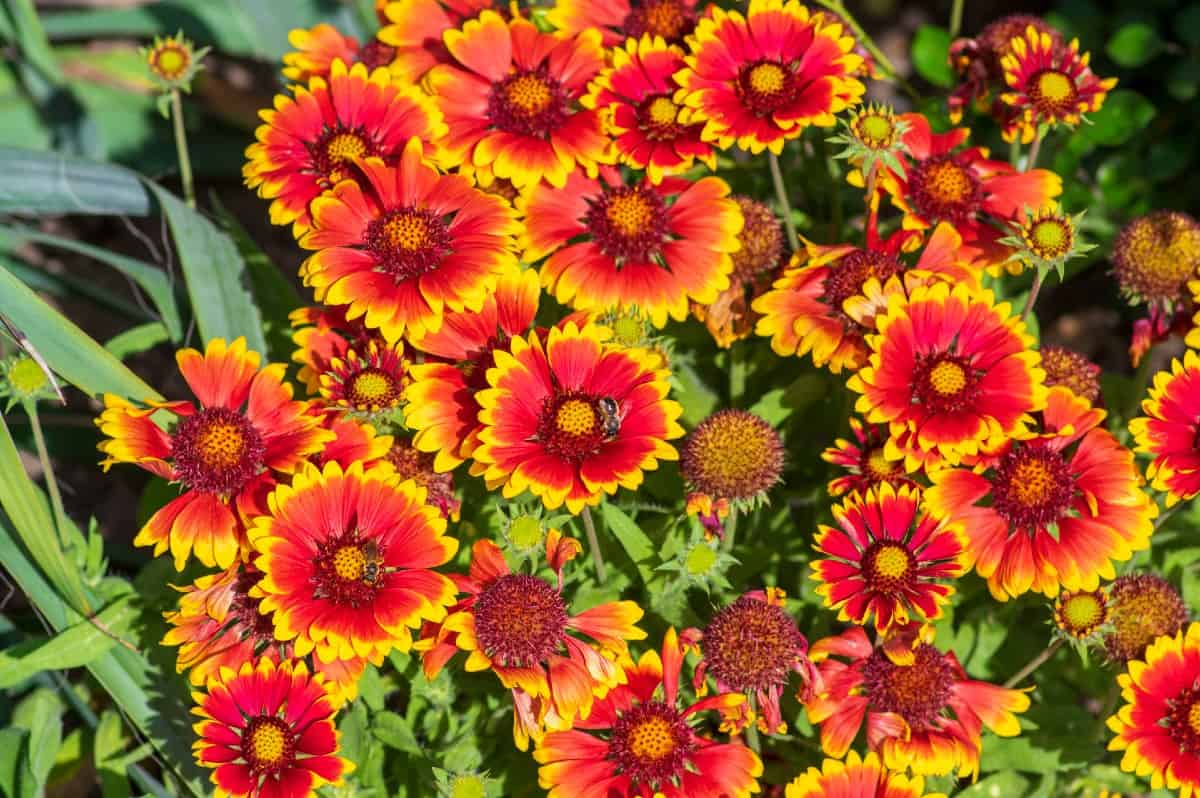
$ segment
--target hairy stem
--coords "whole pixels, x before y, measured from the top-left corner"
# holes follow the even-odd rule
[[[774,153],[769,153],[768,159],[776,196],[783,219],[790,248],[794,252],[799,249],[799,241],[792,215],[792,211],[778,158]]]
[[[728,552],[733,549],[736,535],[739,512],[736,504],[731,504],[730,510],[724,525],[724,535],[721,542],[722,549]]]
[[[950,38],[953,39],[957,37],[961,30],[964,6],[964,0],[953,0],[953,3],[950,17],[948,30]]]
[[[173,123],[174,135],[185,201],[190,208],[196,208],[195,189],[184,124],[181,94],[178,89],[172,89],[170,93],[171,105],[171,114]]]
[[[43,431],[35,401],[25,401],[23,405],[30,422],[37,454],[42,467],[43,475],[50,500],[59,541],[61,547],[64,551],[70,547],[69,541],[66,536],[65,525],[66,516],[62,499],[46,444]]]
[[[601,551],[593,517],[589,506],[585,505],[582,512],[582,516],[586,534],[593,561],[596,569],[598,582],[602,584],[606,582],[606,568]]]
[[[1044,281],[1047,269],[1038,267],[1035,277],[1021,315],[1022,320],[1027,319],[1033,308]]]
[[[1056,638],[1041,652],[1030,661],[1024,667],[1002,685],[1006,688],[1013,688],[1030,675],[1054,655],[1064,642],[1064,638]]]

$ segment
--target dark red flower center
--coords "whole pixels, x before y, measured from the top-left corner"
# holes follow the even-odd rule
[[[672,141],[680,137],[685,128],[677,122],[679,107],[669,94],[655,94],[647,97],[639,104],[637,111],[639,129],[650,141]]]
[[[1178,695],[1167,702],[1168,713],[1163,722],[1167,727],[1169,736],[1181,751],[1193,757],[1200,756],[1200,684],[1186,688]]]
[[[632,4],[631,10],[623,22],[622,27],[626,37],[640,39],[645,34],[660,36],[669,43],[682,44],[685,37],[692,32],[696,22],[695,12],[678,0],[644,0]]]
[[[959,224],[967,221],[982,207],[983,195],[982,183],[972,170],[959,163],[953,154],[937,155],[917,162],[910,167],[908,178],[910,192],[915,209],[925,218]]]
[[[244,415],[224,407],[206,408],[181,421],[177,426],[172,437],[172,457],[178,480],[189,488],[200,492],[226,495],[236,492],[260,472],[263,462],[265,446],[259,433]]]
[[[461,506],[455,495],[454,479],[451,473],[437,473],[434,468],[434,454],[418,450],[408,439],[397,437],[385,457],[394,467],[401,480],[410,479],[427,490],[426,503],[439,509],[445,517],[449,517]]]
[[[278,717],[265,715],[261,715],[251,719],[242,735],[242,754],[254,776],[278,773],[290,767],[295,762],[295,750],[296,736],[290,725]]]
[[[592,238],[603,253],[618,262],[618,267],[625,261],[644,263],[657,256],[666,237],[666,209],[661,196],[647,185],[619,188],[609,191],[592,203],[586,219]]]
[[[544,137],[563,126],[569,117],[568,96],[559,81],[548,74],[544,67],[536,70],[521,69],[517,71],[492,87],[488,103],[488,114],[494,126],[509,133]]]
[[[861,573],[868,589],[882,593],[893,595],[903,594],[914,586],[917,568],[916,559],[906,546],[894,540],[886,540],[873,543],[863,554]]]
[[[857,249],[851,252],[831,264],[824,282],[824,301],[838,313],[844,313],[843,305],[846,300],[862,292],[864,284],[871,278],[877,279],[881,284],[891,277],[902,272],[905,268],[897,259],[883,252]]]
[[[318,543],[311,581],[313,585],[313,598],[356,609],[372,602],[387,580],[388,570],[383,564],[383,549],[375,539],[362,539],[357,529]]]
[[[914,401],[933,413],[950,413],[959,412],[970,407],[978,392],[978,382],[982,376],[963,358],[947,352],[917,355],[911,386]]]
[[[922,643],[915,649],[913,662],[908,665],[899,665],[891,661],[882,650],[877,650],[869,656],[863,666],[864,685],[871,708],[877,712],[893,712],[900,715],[911,726],[917,730],[935,725],[950,697],[955,678],[954,670],[948,658],[931,645]]]
[[[784,684],[797,662],[807,651],[807,642],[793,619],[782,607],[748,596],[742,596],[729,606],[717,613],[703,632],[701,647],[710,672],[723,684],[736,691],[764,690]]]
[[[504,667],[529,667],[558,653],[565,633],[567,618],[566,607],[560,592],[544,580],[526,574],[510,574],[498,578],[486,586],[477,596],[474,607],[475,633],[483,652]]]
[[[777,60],[762,59],[741,67],[736,82],[735,90],[744,106],[757,116],[768,116],[791,104],[800,90],[793,67]]]
[[[633,783],[654,787],[674,781],[682,775],[688,763],[688,757],[695,749],[693,732],[679,711],[660,701],[650,701],[636,705],[619,717],[612,727],[608,757],[615,762],[619,772],[629,777]]]
[[[1031,77],[1028,84],[1028,94],[1036,110],[1044,117],[1057,117],[1077,111],[1078,93],[1074,79],[1060,70],[1050,68],[1038,72]]]
[[[403,386],[401,380],[384,370],[373,366],[368,366],[350,375],[344,382],[344,395],[347,402],[351,407],[360,410],[395,407],[399,403]]]
[[[569,462],[580,462],[599,451],[603,443],[611,437],[600,398],[577,391],[555,393],[544,400],[537,436],[545,450]]]
[[[325,130],[315,143],[308,146],[314,169],[323,188],[328,189],[340,181],[353,176],[349,169],[356,159],[379,155],[379,151],[372,137],[365,132],[362,127],[346,128],[339,125]]]
[[[1032,442],[1013,449],[1004,455],[997,466],[993,482],[993,508],[1008,521],[1013,530],[1045,527],[1060,520],[1069,510],[1075,491],[1075,481],[1070,469],[1062,454],[1036,442]]]
[[[233,596],[230,602],[229,617],[242,630],[243,638],[252,637],[257,645],[274,643],[274,624],[270,614],[264,614],[259,611],[261,599],[249,595],[251,589],[260,581],[262,574],[257,571],[251,571],[244,568],[238,576],[233,589]]]
[[[386,44],[376,38],[365,45],[358,54],[358,58],[369,70],[390,65],[395,59],[397,51],[395,47]]]
[[[376,269],[391,275],[398,283],[419,277],[438,268],[446,256],[453,251],[447,221],[428,210],[406,207],[389,210],[368,224],[365,236],[366,248],[378,259]]]

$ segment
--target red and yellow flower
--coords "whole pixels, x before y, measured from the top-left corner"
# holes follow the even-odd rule
[[[349,321],[345,314],[345,308],[325,305],[298,308],[289,314],[289,320],[294,331],[292,337],[297,348],[292,355],[292,361],[301,364],[297,377],[311,397],[319,395],[321,384],[321,376],[329,370],[334,359],[343,357],[351,347],[368,345],[373,340],[383,344],[382,338],[365,327],[362,317]]]
[[[1184,798],[1200,794],[1200,687],[1200,624],[1193,623],[1187,629],[1172,636],[1159,637],[1146,651],[1143,660],[1129,661],[1127,672],[1116,677],[1125,703],[1106,723],[1116,736],[1108,744],[1109,750],[1124,752],[1120,765],[1122,770],[1150,780],[1152,788],[1176,790]]]
[[[716,170],[716,157],[712,145],[701,140],[702,123],[683,124],[679,120],[681,109],[673,99],[679,88],[674,76],[685,65],[683,51],[661,39],[647,34],[638,39],[631,38],[624,45],[613,50],[612,64],[594,80],[582,102],[586,107],[601,109],[605,114],[606,129],[612,137],[619,162],[636,169],[644,169],[651,182],[659,183],[665,175],[677,174],[691,168],[697,158],[712,170]]]
[[[948,110],[951,121],[956,124],[960,121],[965,108],[970,105],[982,112],[989,111],[1002,125],[1012,113],[991,96],[992,89],[1002,90],[1004,86],[1004,68],[1001,62],[1011,51],[1013,41],[1023,36],[1031,25],[1040,34],[1044,33],[1051,38],[1053,46],[1061,47],[1062,35],[1040,17],[1027,14],[1012,14],[1000,18],[986,25],[975,38],[956,39],[950,46],[950,61],[960,76],[961,82],[951,93],[948,99]]]
[[[837,123],[834,115],[859,102],[866,87],[854,77],[863,60],[852,52],[856,43],[841,23],[794,0],[751,0],[747,14],[712,6],[688,40],[690,53],[676,78],[683,87],[675,98],[688,109],[681,117],[681,122],[704,121],[703,139],[725,149],[735,145],[756,154],[766,149],[778,155],[786,141],[797,137],[809,125],[829,127]]]
[[[955,588],[944,583],[962,575],[963,533],[959,527],[920,509],[920,489],[883,483],[861,495],[856,493],[832,509],[836,527],[820,525],[814,544],[815,550],[829,558],[812,561],[813,579],[820,583],[816,590],[825,600],[825,605],[839,612],[839,620],[864,625],[872,615],[877,632],[886,633],[894,625],[939,618]]]
[[[392,66],[397,54],[396,49],[375,38],[362,47],[355,38],[344,35],[333,26],[326,23],[320,23],[308,29],[294,29],[288,33],[288,42],[295,49],[283,56],[283,76],[294,83],[307,84],[314,77],[329,78],[334,62],[338,60],[349,66],[360,62],[369,70]],[[395,69],[389,69],[395,78],[400,78]]]
[[[757,722],[759,729],[769,734],[786,732],[787,725],[782,718],[780,701],[791,672],[799,673],[804,684],[799,694],[806,698],[815,688],[816,672],[808,657],[808,643],[792,616],[785,610],[786,596],[782,590],[769,588],[764,591],[753,591],[745,594],[715,614],[703,630],[689,629],[682,634],[686,645],[698,647],[703,656],[694,671],[693,685],[699,696],[707,693],[706,678],[712,675],[719,693],[740,693],[754,698],[761,715]]]
[[[399,80],[415,84],[436,64],[450,62],[451,56],[443,41],[445,32],[458,27],[484,10],[497,7],[495,0],[390,0],[382,9],[382,26],[377,40],[395,49],[395,71]]]
[[[1090,53],[1080,54],[1077,38],[1064,46],[1048,33],[1030,24],[1022,35],[1011,40],[1008,53],[1000,59],[1008,89],[1000,98],[1013,112],[1002,130],[1004,139],[1011,142],[1019,136],[1023,143],[1033,142],[1040,125],[1056,126],[1060,123],[1073,128],[1079,125],[1083,114],[1098,111],[1110,90],[1116,86],[1117,78],[1100,79],[1089,67]]]
[[[1020,172],[1006,162],[988,159],[986,149],[975,147],[960,149],[971,132],[966,128],[955,128],[945,133],[933,134],[928,120],[920,114],[910,113],[901,116],[907,127],[903,135],[906,153],[900,156],[904,170],[902,174],[890,169],[881,171],[877,190],[887,193],[894,205],[904,213],[904,229],[927,229],[942,221],[952,224],[969,247],[978,249],[987,263],[1001,263],[1009,257],[1009,249],[997,243],[1002,233],[988,223],[987,216],[1007,221],[1018,221],[1026,209],[1042,209],[1062,192],[1062,179],[1050,170],[1036,169]],[[852,179],[861,185],[863,176],[855,174]]]
[[[416,137],[430,148],[448,132],[441,114],[432,101],[416,87],[396,85],[387,69],[368,70],[362,63],[350,67],[335,59],[328,79],[315,75],[306,86],[295,86],[294,97],[278,95],[273,108],[259,112],[265,123],[256,130],[256,142],[247,148],[243,173],[247,187],[257,190],[259,197],[271,200],[270,221],[278,225],[291,224],[297,238],[310,228],[310,203],[319,195],[345,179],[358,179],[353,167],[359,158],[377,157],[394,164],[411,138]]]
[[[154,514],[134,539],[135,546],[154,546],[155,557],[169,550],[179,571],[193,554],[203,565],[226,568],[241,556],[245,541],[244,520],[259,511],[262,497],[274,483],[278,474],[289,474],[333,437],[309,411],[309,403],[292,400],[292,387],[283,382],[285,365],[270,364],[260,370],[260,355],[247,350],[244,338],[227,345],[221,338],[210,341],[204,353],[188,348],[176,353],[177,365],[200,406],[187,401],[145,401],[145,408],[112,394],[105,394],[105,409],[96,423],[107,438],[97,447],[108,456],[101,464],[105,470],[117,463],[133,463],[164,479],[181,484],[184,492]],[[176,417],[168,432],[156,424],[152,417],[161,411]]]
[[[1100,425],[1106,414],[1066,388],[1051,388],[1039,431],[1027,440],[1006,440],[977,459],[973,467],[935,471],[924,499],[932,510],[962,524],[966,534],[966,564],[986,579],[993,596],[1002,601],[1032,590],[1053,597],[1061,590],[1095,590],[1100,579],[1111,580],[1116,576],[1112,561],[1123,561],[1148,546],[1158,508],[1142,490],[1133,455]]]
[[[459,521],[462,502],[457,498],[453,476],[448,473],[438,472],[434,466],[434,455],[417,449],[411,439],[403,436],[397,436],[384,456],[393,467],[402,481],[411,479],[419,486],[426,490],[426,503],[438,509],[441,514],[450,521],[455,522]]]
[[[888,426],[880,424],[864,425],[858,418],[850,417],[849,422],[854,441],[837,438],[833,447],[827,448],[820,457],[827,462],[845,469],[849,472],[830,481],[827,488],[829,495],[834,498],[850,492],[863,493],[872,488],[886,483],[897,488],[903,486],[916,487],[917,483],[906,473],[904,458],[888,458],[885,445],[889,438]]]
[[[949,224],[938,224],[915,265],[909,267],[901,258],[902,253],[919,246],[919,237],[909,232],[898,232],[884,241],[869,240],[866,249],[847,244],[827,246],[804,241],[804,252],[796,254],[770,290],[752,304],[760,315],[755,332],[771,339],[772,349],[782,356],[811,354],[815,366],[827,366],[833,373],[861,368],[871,352],[864,338],[873,329],[848,312],[847,301],[862,296],[870,280],[894,290],[888,283],[909,273],[922,279],[906,283],[942,281],[979,285],[980,271],[961,255],[962,239]]]
[[[747,798],[758,791],[762,765],[758,755],[740,743],[720,743],[700,733],[690,722],[696,714],[717,709],[725,718],[744,711],[745,697],[739,694],[721,694],[707,697],[681,710],[678,689],[685,652],[673,628],[665,634],[661,656],[650,650],[635,664],[629,660],[624,663],[628,683],[616,687],[595,703],[588,719],[577,721],[573,730],[547,733],[533,755],[539,765],[539,785],[548,791],[548,798],[574,798],[587,795],[654,796],[661,798]]]
[[[545,540],[546,560],[557,576],[557,586],[533,575],[511,572],[497,544],[487,540],[475,543],[468,576],[455,578],[463,597],[441,624],[428,624],[415,647],[422,652],[425,675],[432,680],[458,651],[468,652],[467,671],[491,670],[515,696],[514,737],[519,748],[526,751],[530,738],[540,742],[546,728],[562,730],[590,716],[596,695],[625,682],[624,671],[613,661],[628,655],[627,641],[645,639],[645,633],[636,626],[644,611],[632,601],[608,602],[571,616],[562,592],[562,567],[582,550],[578,542],[551,528]],[[583,635],[598,643],[598,648],[570,633]]]
[[[330,408],[320,409],[314,408],[314,412],[320,415],[323,427],[331,431],[335,437],[324,445],[323,449],[310,459],[319,466],[335,461],[345,469],[355,462],[361,462],[364,467],[371,465],[385,457],[393,443],[393,437],[389,435],[379,435],[373,425],[361,422],[338,410]]]
[[[785,798],[945,798],[943,794],[924,793],[924,779],[919,776],[910,777],[891,771],[884,767],[877,754],[871,751],[863,758],[855,751],[850,751],[845,762],[829,759],[824,760],[821,769],[811,767],[788,785],[785,794]]]
[[[447,522],[437,510],[425,503],[426,491],[411,481],[401,482],[390,465],[382,464],[366,469],[357,463],[344,470],[338,463],[329,463],[319,470],[311,465],[294,476],[291,486],[280,485],[270,497],[270,513],[258,518],[248,534],[258,554],[255,564],[264,575],[251,594],[262,599],[261,611],[271,613],[277,639],[293,642],[298,657],[314,651],[321,662],[364,657],[377,664],[394,648],[407,652],[412,644],[411,628],[418,628],[423,621],[442,621],[457,592],[453,581],[431,569],[447,562],[457,550],[457,541],[444,535]]]
[[[499,279],[495,292],[489,295],[478,312],[447,313],[440,331],[413,338],[413,346],[439,359],[410,367],[411,381],[405,393],[405,424],[416,432],[412,443],[417,449],[435,455],[434,468],[442,472],[451,470],[470,457],[477,445],[479,428],[477,393],[487,387],[487,371],[494,366],[493,350],[507,347],[511,338],[527,332],[533,323],[539,304],[540,291],[536,271],[526,269],[507,273]]]
[[[871,353],[868,363],[851,377],[847,386],[861,394],[855,408],[870,423],[888,423],[891,434],[887,448],[889,460],[901,457],[895,446],[896,438],[907,432],[913,439],[909,442],[922,452],[936,452],[951,464],[982,449],[995,448],[1013,436],[1023,433],[1032,419],[1029,414],[1044,407],[1046,399],[1039,354],[1029,348],[1033,342],[1021,319],[1011,314],[1009,303],[994,304],[993,293],[960,284],[939,283],[915,288],[907,298],[899,294],[891,296],[886,313],[876,318],[879,333],[866,337]]]
[[[1162,371],[1156,374],[1147,397],[1142,403],[1143,416],[1130,420],[1129,427],[1136,443],[1136,451],[1152,455],[1154,459],[1147,467],[1147,477],[1154,488],[1166,492],[1166,503],[1169,508],[1182,500],[1186,501],[1200,494],[1200,368],[1200,358],[1194,350],[1185,351],[1183,360],[1173,359],[1170,372]]]
[[[590,29],[573,36],[540,33],[532,23],[520,18],[507,22],[496,12],[488,10],[443,35],[452,62],[436,65],[423,80],[443,113],[451,131],[443,143],[464,174],[476,174],[479,184],[488,185],[493,177],[508,179],[520,190],[544,179],[560,189],[576,167],[595,176],[598,164],[611,161],[600,111],[582,108],[579,102],[589,81],[605,66],[599,31]]]
[[[561,31],[573,34],[592,28],[601,30],[605,47],[617,48],[629,39],[638,40],[646,36],[662,38],[667,44],[682,45],[686,37],[692,33],[697,20],[696,0],[557,0],[546,16],[548,22]]]
[[[920,775],[942,775],[955,773],[960,777],[977,775],[984,725],[999,736],[1016,736],[1021,729],[1016,714],[1027,710],[1031,702],[1024,692],[969,679],[953,652],[943,653],[932,645],[930,628],[922,629],[911,650],[896,652],[890,646],[874,647],[861,627],[853,627],[839,635],[815,642],[809,654],[816,663],[825,690],[805,705],[810,722],[820,725],[822,749],[831,757],[844,758],[865,720],[867,744],[888,769]]]
[[[315,251],[300,268],[305,284],[313,287],[318,301],[345,306],[348,319],[363,318],[366,327],[379,330],[390,344],[407,334],[417,336],[440,329],[446,311],[479,311],[501,275],[516,267],[513,237],[521,228],[510,205],[500,197],[477,190],[465,176],[442,174],[424,158],[421,141],[411,138],[395,168],[374,157],[359,162],[364,183],[346,180],[312,203],[314,227],[299,240],[302,247]]]
[[[354,764],[337,755],[340,737],[332,720],[334,711],[327,695],[323,675],[311,675],[303,662],[287,661],[277,665],[268,658],[243,662],[238,670],[222,667],[216,676],[208,680],[206,692],[195,692],[193,713],[202,718],[194,727],[199,738],[193,746],[198,764],[215,769],[211,777],[217,795],[238,798],[308,798],[316,795],[316,788],[327,783],[340,784],[342,776],[354,770]]]
[[[713,176],[690,182],[670,178],[657,185],[644,181],[629,185],[593,179],[577,173],[568,179],[564,190],[541,184],[516,201],[525,218],[526,228],[520,242],[525,261],[532,263],[547,258],[540,268],[542,285],[562,303],[586,312],[635,307],[657,327],[664,327],[669,317],[680,320],[686,319],[690,301],[709,303],[727,288],[743,218],[726,182]]]
[[[361,413],[374,413],[390,411],[400,405],[404,389],[409,380],[408,373],[409,363],[405,357],[403,345],[399,343],[393,346],[371,341],[361,349],[348,348],[343,355],[330,360],[329,367],[320,377],[320,394],[324,400],[334,406]]]
[[[550,330],[544,343],[537,333],[511,339],[511,351],[495,350],[495,366],[487,371],[488,389],[478,393],[480,430],[473,458],[485,468],[483,475],[490,489],[502,487],[505,498],[511,498],[527,490],[540,498],[549,510],[564,505],[575,514],[621,487],[632,490],[641,485],[644,471],[656,469],[659,460],[676,460],[678,452],[667,441],[684,435],[677,421],[683,410],[679,404],[666,398],[669,390],[667,370],[658,369],[659,358],[645,350],[606,348],[601,331],[591,324],[581,329],[570,322]]]

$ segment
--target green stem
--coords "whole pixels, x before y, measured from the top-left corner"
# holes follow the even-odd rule
[[[1019,168],[1021,155],[1021,146],[1019,137],[1014,137],[1013,141],[1010,142],[1009,147],[1009,157],[1010,163],[1014,169]]]
[[[768,159],[776,196],[784,222],[786,232],[790,248],[795,253],[799,248],[799,241],[792,216],[792,211],[778,158],[774,153],[769,153]]]
[[[737,504],[732,504],[728,515],[724,525],[724,534],[721,543],[722,549],[727,552],[733,550],[736,534],[739,514]]]
[[[913,99],[920,99],[919,93],[906,81],[899,74],[896,68],[892,62],[875,43],[845,6],[841,0],[818,0],[819,5],[836,13],[851,30],[856,38],[870,54],[875,61],[884,71],[889,79],[895,82]]]
[[[762,748],[757,726],[757,712],[758,710],[756,697],[753,693],[748,696],[749,707],[755,717],[745,729],[748,746],[757,754],[761,754]]]
[[[22,403],[29,419],[39,460],[41,464],[44,478],[51,503],[55,525],[62,550],[70,548],[69,541],[66,536],[65,525],[66,516],[62,499],[46,444],[44,435],[35,401],[27,401]]]
[[[1130,404],[1125,410],[1124,418],[1125,422],[1139,415],[1142,400],[1145,396],[1150,377],[1151,357],[1153,350],[1153,346],[1143,354],[1132,379]]]
[[[1046,274],[1047,270],[1039,267],[1036,272],[1035,277],[1021,315],[1022,320],[1027,319],[1031,312],[1042,287]]]
[[[948,32],[951,39],[956,38],[961,31],[964,5],[964,0],[953,0]]]
[[[1004,688],[1013,688],[1036,670],[1054,655],[1064,642],[1064,638],[1060,637],[1051,642],[1045,649],[1036,656],[1011,678],[1004,683]]]
[[[583,521],[592,557],[596,570],[599,583],[604,584],[606,580],[606,569],[599,543],[593,518],[589,506],[585,505],[582,514]]]
[[[729,369],[730,403],[731,407],[737,407],[741,402],[744,396],[747,370],[742,348],[735,340],[729,347]]]
[[[173,122],[174,135],[185,201],[190,208],[195,209],[196,205],[193,177],[184,124],[181,94],[178,89],[172,89],[170,93],[171,105],[171,114]]]
[[[1044,130],[1040,125],[1029,152],[1023,171],[1029,171],[1034,168],[1038,157],[1044,136]]]

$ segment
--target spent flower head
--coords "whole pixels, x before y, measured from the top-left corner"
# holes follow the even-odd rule
[[[891,106],[871,104],[857,109],[846,119],[842,119],[843,131],[828,140],[832,143],[844,145],[845,149],[833,157],[849,160],[860,167],[863,174],[869,174],[883,165],[901,177],[905,175],[903,165],[897,156],[907,151],[902,137],[910,125],[902,118],[897,116]]]

